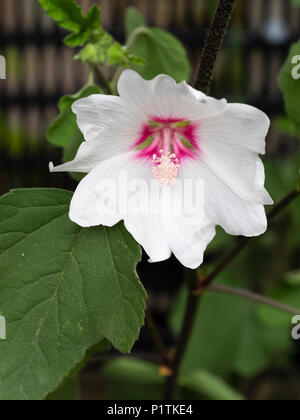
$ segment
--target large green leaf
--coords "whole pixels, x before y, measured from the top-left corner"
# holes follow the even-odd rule
[[[146,65],[142,67],[135,64],[131,64],[131,68],[137,71],[140,75],[146,79],[151,79],[160,74],[166,74],[171,76],[178,82],[184,80],[188,81],[190,77],[190,73],[191,69],[187,54],[185,49],[181,42],[170,33],[158,28],[154,28],[138,27],[131,35],[128,44],[133,54],[146,60]]]
[[[244,397],[225,382],[220,378],[206,371],[202,370],[197,370],[182,378],[180,381],[181,386],[198,394],[203,398],[213,400],[244,400]]]
[[[80,398],[79,381],[77,376],[73,375],[69,376],[71,377],[66,378],[57,390],[47,396],[46,400],[51,401],[70,401],[79,400]]]
[[[300,40],[292,46],[288,57],[280,73],[278,81],[279,81],[279,85],[284,97],[286,110],[289,117],[296,128],[299,135],[300,135],[300,115],[299,111],[300,107],[300,83],[299,76],[297,79],[297,75],[300,75],[300,60],[294,61],[296,56],[300,56]]]
[[[90,39],[94,32],[100,30],[101,22],[101,16],[100,9],[95,5],[90,9],[86,16],[83,15],[81,8],[75,0],[39,0],[41,5],[50,17],[56,21],[61,27],[74,33],[65,38],[65,43],[70,46],[74,47],[82,45]]]
[[[128,7],[126,11],[125,20],[125,28],[127,39],[133,31],[139,27],[143,26],[147,26],[143,18],[139,12],[135,7]]]
[[[90,348],[83,359],[71,372],[68,377],[65,378],[63,382],[54,392],[49,394],[46,399],[49,400],[59,401],[72,400],[76,400],[80,399],[80,391],[79,374],[81,370],[85,367],[88,361],[93,355],[101,353],[110,350],[111,347],[109,342],[104,339],[99,343]]]
[[[144,323],[145,292],[138,280],[135,269],[141,255],[139,246],[127,232],[122,224],[109,228],[102,227],[83,229],[70,221],[68,215],[71,193],[63,190],[15,190],[0,199],[0,312],[7,320],[7,340],[0,342],[0,399],[40,399],[57,387],[65,376],[82,360],[88,348],[105,338],[111,342],[115,348],[123,352],[129,352],[138,336],[140,328]]]

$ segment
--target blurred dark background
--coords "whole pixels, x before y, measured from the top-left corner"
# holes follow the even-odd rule
[[[36,0],[0,0],[0,54],[7,58],[7,80],[0,80],[0,193],[4,194],[12,188],[33,187],[51,187],[73,189],[77,186],[68,174],[48,174],[48,161],[60,162],[61,152],[45,140],[45,130],[57,113],[57,103],[61,95],[75,93],[84,85],[88,77],[88,67],[73,60],[73,51],[62,43],[64,33],[44,13]],[[289,0],[239,0],[237,5],[230,30],[219,58],[212,92],[215,97],[226,97],[230,101],[240,101],[254,105],[266,112],[273,119],[267,143],[267,182],[275,200],[294,186],[299,158],[299,141],[282,128],[283,124],[284,104],[277,82],[278,73],[288,54],[290,45],[300,38],[300,9]],[[99,0],[77,0],[86,11],[94,2],[101,6],[104,27],[120,41],[124,41],[124,16],[127,5],[136,6],[149,24],[169,30],[185,44],[193,67],[192,80],[195,75],[207,29],[216,4],[215,0]],[[150,306],[166,342],[172,344],[174,337],[167,323],[167,314],[183,281],[182,267],[173,259],[158,265],[149,265],[145,257],[139,268],[143,283],[150,292]],[[246,379],[232,374],[231,379],[251,399],[300,399],[299,360],[297,348],[288,354],[288,360],[284,367],[266,368]],[[284,273],[300,268],[299,255],[299,241],[294,241],[288,253],[282,254],[280,246],[290,233],[299,238],[299,224],[293,224],[298,211],[295,206],[294,213],[283,218],[276,228],[273,236],[269,236],[261,246],[270,261],[278,261],[269,270],[268,274],[256,274],[250,287],[264,291],[277,284]],[[234,240],[220,233],[214,245],[207,251],[207,262],[213,264]],[[97,398],[98,380],[92,375],[96,368],[93,364],[92,369],[83,374],[85,398]],[[151,355],[153,348],[147,332],[143,330],[134,352]],[[243,261],[247,265],[254,252],[259,253],[261,248],[257,247]],[[235,265],[235,273],[242,275],[242,270]]]

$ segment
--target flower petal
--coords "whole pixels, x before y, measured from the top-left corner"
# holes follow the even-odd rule
[[[169,247],[166,242],[162,228],[160,219],[159,215],[139,215],[133,216],[127,215],[124,221],[126,229],[128,230],[135,239],[144,249],[147,254],[150,258],[150,262],[158,262],[163,261],[170,258],[172,253]]]
[[[162,224],[165,237],[168,245],[171,249],[175,256],[184,266],[192,269],[196,269],[203,263],[204,253],[208,244],[212,241],[216,233],[214,225],[209,225],[195,232],[191,231],[184,223],[182,218],[178,217],[163,215],[162,218]]]
[[[156,116],[163,118],[181,118],[187,120],[197,120],[214,116],[219,114],[225,110],[227,104],[226,100],[217,100],[203,95],[200,100],[195,95],[192,89],[184,82],[177,84],[174,79],[166,75],[160,75],[149,81],[145,80],[137,73],[131,70],[125,70],[120,77],[118,85],[118,90],[121,98],[129,102],[136,104],[138,108],[142,110],[149,120],[150,118]]]
[[[111,143],[110,147],[105,147],[106,140],[102,139],[95,139],[91,141],[85,141],[81,144],[73,161],[68,162],[58,166],[54,167],[52,161],[49,166],[50,172],[75,172],[88,173],[103,161],[110,158],[116,154],[118,154],[122,151],[117,141],[113,142],[110,138]],[[117,152],[114,152],[114,148],[111,146],[115,146]]]
[[[155,214],[148,212],[149,208],[144,209],[143,204],[139,207],[135,207],[130,201],[134,202],[135,197],[139,197],[150,205],[150,200],[151,166],[140,160],[134,160],[132,152],[127,154],[119,155],[104,162],[99,165],[88,174],[80,183],[74,195],[71,203],[70,214],[71,220],[83,227],[97,226],[98,225],[112,226],[124,219],[126,228],[143,247],[153,262],[164,260],[170,258],[171,252],[165,241],[160,221],[159,213]],[[140,192],[137,187],[138,194],[135,194],[135,189],[134,185],[141,185]],[[121,200],[125,200],[125,208],[122,208]],[[155,207],[152,196],[151,205]],[[125,194],[120,197],[119,193]],[[132,194],[127,194],[131,190]],[[159,203],[156,207],[159,209]]]
[[[74,160],[54,168],[51,162],[50,167],[50,172],[58,172],[67,171],[88,173],[99,164],[105,160],[119,154],[126,153],[131,149],[134,142],[139,136],[143,122],[148,121],[141,117],[140,112],[132,105],[127,103],[119,97],[104,95],[92,95],[89,97],[81,99],[74,103],[72,109],[77,115],[77,122],[79,127],[84,135],[86,141],[81,145]]]
[[[265,154],[265,139],[269,129],[270,121],[268,117],[265,113],[254,107],[242,104],[228,104],[224,112],[215,118],[204,119],[201,123],[201,135],[203,143],[212,145],[216,148],[226,148],[234,153],[236,149],[246,149],[261,154]]]
[[[257,154],[265,152],[265,139],[269,126],[269,119],[264,113],[252,107],[246,105],[232,104],[227,106],[226,110],[218,116],[201,121],[199,128],[200,145],[202,153],[201,158],[217,176],[221,179],[237,194],[243,199],[263,204],[273,204],[272,199],[264,188],[263,182],[258,183],[256,179],[257,169],[261,164]]]
[[[83,227],[88,227],[100,225],[112,226],[119,222],[122,218],[118,211],[118,205],[116,197],[116,189],[112,187],[114,182],[117,186],[119,172],[123,169],[127,171],[128,163],[130,158],[127,153],[126,155],[118,155],[105,161],[93,169],[79,184],[73,196],[70,208],[70,219],[74,222]]]
[[[192,177],[194,180],[199,179],[204,181],[204,202],[205,214],[212,224],[219,225],[228,233],[234,235],[253,236],[257,236],[265,232],[267,228],[267,219],[263,205],[243,199],[238,195],[206,165],[205,162],[198,162],[189,160],[183,164],[182,169],[186,177]],[[263,166],[258,163],[256,178],[259,184],[263,183],[262,170]]]
[[[160,218],[164,236],[167,244],[178,260],[185,266],[189,268],[197,268],[202,264],[204,251],[209,243],[215,235],[215,228],[205,216],[203,209],[202,203],[195,203],[199,198],[199,194],[195,192],[196,185],[188,183],[182,178],[183,174],[181,172],[181,176],[172,187],[163,187],[161,192],[160,211]],[[201,197],[203,193],[202,188],[199,192]]]
[[[77,116],[77,123],[84,136],[86,141],[90,141],[100,137],[99,136],[109,123],[113,123],[116,117],[120,112],[124,112],[120,98],[116,96],[97,94],[95,94],[88,97],[80,99],[73,104],[72,109]]]
[[[111,136],[119,139],[119,143],[128,143],[140,132],[142,123],[147,121],[139,109],[132,103],[128,102],[117,96],[97,95],[92,96],[78,100],[72,107],[73,111],[77,114],[77,122],[87,141],[104,137]]]
[[[203,153],[202,160],[211,170],[213,172],[228,185],[228,187],[243,199],[261,204],[273,204],[273,201],[268,193],[263,186],[257,183],[257,169],[260,165],[260,160],[254,152],[247,152],[245,153],[241,151],[233,154],[225,150],[213,151],[207,146],[202,148]]]

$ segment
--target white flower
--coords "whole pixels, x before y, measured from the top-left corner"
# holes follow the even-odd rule
[[[234,235],[254,236],[262,234],[268,226],[264,208],[264,204],[272,204],[272,200],[264,187],[264,167],[258,155],[265,153],[265,138],[270,124],[267,116],[256,108],[241,104],[229,104],[224,100],[217,100],[207,96],[189,86],[184,82],[178,84],[170,77],[162,74],[151,81],[144,81],[135,71],[125,70],[121,76],[118,86],[119,96],[95,95],[77,101],[72,107],[77,116],[78,125],[86,140],[81,146],[74,161],[55,168],[50,164],[51,171],[68,171],[89,173],[78,186],[71,203],[70,214],[71,220],[83,227],[101,225],[112,226],[124,219],[126,228],[143,247],[154,263],[170,258],[172,251],[180,262],[187,267],[196,268],[202,263],[205,249],[214,236],[216,225],[220,225],[228,233]],[[101,181],[106,180],[117,183],[124,178],[125,173],[129,181],[142,180],[143,204],[155,204],[156,212],[146,210],[122,212],[116,200],[116,188],[106,188],[105,194]],[[184,204],[186,191],[191,192],[191,186],[182,188],[183,180],[202,181],[202,194],[195,199],[201,202],[191,220],[186,213],[174,211]],[[157,186],[159,194],[151,193],[153,185]],[[133,193],[123,188],[121,192],[127,196]]]

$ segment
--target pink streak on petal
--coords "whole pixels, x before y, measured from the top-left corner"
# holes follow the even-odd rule
[[[159,151],[161,147],[161,141],[160,137],[157,137],[153,142],[152,144],[139,151],[136,156],[138,158],[148,158],[152,159],[153,155],[154,154],[158,154]]]
[[[140,132],[139,137],[135,142],[133,146],[133,148],[135,148],[140,145],[155,133],[155,130],[148,124],[143,124],[142,128]]]
[[[180,161],[188,157],[191,158],[195,158],[197,157],[197,153],[195,153],[195,151],[187,147],[181,142],[177,140],[177,143],[176,141],[178,151],[176,154],[176,155]]]
[[[183,136],[184,137],[188,139],[191,144],[196,150],[200,151],[200,144],[199,134],[198,130],[199,126],[197,123],[190,123],[188,126],[180,128],[182,129],[177,131],[179,132],[177,133],[181,133]]]

